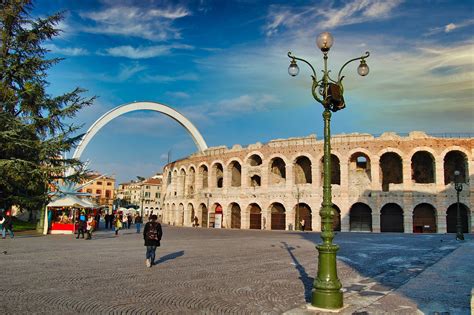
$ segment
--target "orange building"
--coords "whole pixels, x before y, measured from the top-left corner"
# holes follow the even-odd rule
[[[84,182],[90,181],[90,183],[82,188],[79,192],[86,192],[92,194],[92,198],[97,205],[104,206],[109,206],[110,209],[112,209],[113,202],[115,198],[115,193],[114,195],[115,187],[115,178],[113,177],[101,175],[97,173],[93,173]]]

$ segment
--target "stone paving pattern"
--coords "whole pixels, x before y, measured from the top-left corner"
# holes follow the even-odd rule
[[[141,235],[135,234],[133,229],[122,231],[117,238],[110,232],[97,232],[91,242],[71,236],[51,235],[44,237],[20,236],[14,239],[0,240],[0,314],[105,314],[283,314],[302,314],[319,313],[307,307],[317,266],[317,252],[313,246],[320,241],[319,233],[188,228],[164,226],[163,244],[157,251],[157,266],[145,268],[145,249]],[[470,293],[474,283],[474,241],[470,234],[464,243],[455,241],[452,234],[412,235],[398,234],[338,233],[334,241],[341,246],[338,256],[338,274],[344,286],[345,307],[341,314],[381,314],[385,313],[414,314],[449,311],[453,314],[469,314]]]

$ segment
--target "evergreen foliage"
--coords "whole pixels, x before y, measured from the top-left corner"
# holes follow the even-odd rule
[[[23,209],[33,210],[43,208],[48,201],[48,191],[57,179],[65,179],[65,171],[70,167],[81,168],[81,163],[77,160],[63,158],[64,153],[74,147],[83,135],[74,135],[79,127],[67,122],[82,108],[93,104],[94,98],[86,98],[81,95],[86,91],[78,87],[71,92],[58,96],[53,96],[47,93],[47,71],[62,59],[46,57],[47,51],[42,45],[56,36],[61,32],[56,27],[63,17],[61,12],[44,18],[32,18],[31,13],[33,6],[30,0],[0,0],[0,177],[0,207],[7,208],[16,205]],[[77,173],[69,176],[68,180],[80,181],[81,175]]]

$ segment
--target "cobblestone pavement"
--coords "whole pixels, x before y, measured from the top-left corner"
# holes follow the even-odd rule
[[[14,239],[0,240],[0,314],[86,314],[90,313],[141,314],[221,314],[225,313],[246,314],[303,314],[312,313],[306,306],[310,296],[313,278],[316,274],[317,254],[314,245],[320,241],[319,234],[279,231],[230,230],[172,227],[164,226],[163,244],[157,251],[157,266],[145,268],[145,249],[141,235],[135,234],[133,229],[122,231],[117,238],[110,232],[98,232],[91,241],[77,240],[72,236],[51,235],[46,237],[19,236]],[[370,314],[385,313],[415,314],[421,310],[431,309],[423,294],[410,294],[410,288],[430,291],[429,280],[438,277],[432,268],[444,261],[445,279],[449,279],[449,274],[456,271],[449,267],[449,257],[459,258],[468,270],[474,270],[472,255],[464,261],[462,247],[474,242],[469,234],[465,243],[456,242],[453,235],[434,235],[338,233],[334,241],[341,246],[338,256],[338,274],[344,286],[345,309],[341,313],[349,314],[366,312]],[[435,310],[443,311],[456,310],[450,314],[469,314],[470,284],[457,287],[460,298],[446,301]],[[418,278],[423,279],[424,287],[411,283]],[[431,292],[443,290],[450,286],[434,287]]]

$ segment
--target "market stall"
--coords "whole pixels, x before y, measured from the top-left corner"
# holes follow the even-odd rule
[[[74,234],[75,230],[75,217],[79,210],[88,213],[92,212],[96,206],[93,203],[85,199],[82,199],[74,195],[64,195],[51,201],[47,206],[45,213],[45,221],[49,224],[45,224],[43,234],[65,234]]]

